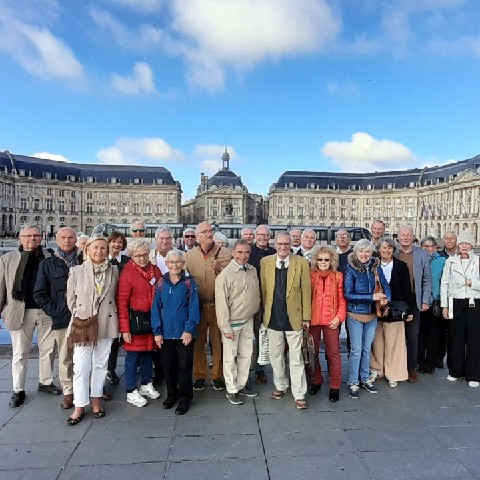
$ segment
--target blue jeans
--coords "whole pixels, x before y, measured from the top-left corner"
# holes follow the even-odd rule
[[[349,361],[349,384],[358,384],[359,380],[363,382],[367,380],[369,376],[370,369],[369,365],[370,361],[371,346],[374,339],[377,323],[376,318],[366,323],[361,322],[350,317],[349,318],[347,313],[347,323],[350,336],[351,347]]]
[[[152,381],[152,351],[127,351],[124,366],[126,388],[127,392],[132,392],[137,388],[136,373],[137,365],[140,365],[141,384],[146,385]]]

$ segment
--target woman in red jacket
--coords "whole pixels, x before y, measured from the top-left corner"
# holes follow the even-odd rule
[[[124,341],[123,349],[127,352],[124,365],[127,394],[127,402],[137,407],[144,407],[147,403],[145,396],[154,399],[160,398],[160,394],[152,385],[152,352],[156,347],[150,321],[150,312],[155,292],[156,282],[161,276],[160,270],[149,262],[149,244],[144,238],[134,239],[130,247],[132,261],[128,262],[123,269],[119,279],[117,298],[117,302],[119,321],[119,329]],[[136,373],[138,365],[140,367],[141,387],[137,389]]]
[[[311,266],[312,316],[309,330],[314,339],[316,354],[316,359],[312,382],[309,388],[309,393],[314,396],[320,389],[323,378],[319,358],[320,341],[323,336],[330,377],[330,387],[329,400],[336,403],[339,399],[339,392],[341,381],[341,358],[339,348],[339,340],[340,326],[346,319],[346,303],[343,292],[343,273],[335,271],[338,265],[338,255],[331,247],[321,246],[312,254]]]

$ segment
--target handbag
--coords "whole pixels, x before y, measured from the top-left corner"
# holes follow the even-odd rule
[[[406,320],[409,314],[408,311],[408,304],[404,301],[399,300],[401,301],[391,301],[390,304],[390,315],[389,315],[391,320],[399,321]]]
[[[262,323],[259,328],[259,340],[258,338],[259,346],[259,353],[257,361],[258,365],[270,365],[269,348],[269,344],[267,328]]]
[[[70,332],[68,338],[68,344],[71,348],[75,345],[84,346],[91,345],[95,345],[98,339],[98,314],[94,314],[93,316],[86,319],[81,319],[78,317],[74,317],[71,323]]]
[[[432,314],[433,316],[442,318],[442,311],[439,300],[434,300],[432,306]]]
[[[383,317],[387,317],[389,313],[389,306],[388,304],[382,305],[380,300],[376,300],[378,301],[375,301],[376,313],[377,317],[381,318]],[[380,281],[377,269],[375,267],[374,272],[375,280],[375,284],[374,293],[384,293]]]
[[[143,334],[147,334],[152,333],[151,322],[151,313],[147,312],[130,309],[129,313],[130,333],[134,335]]]
[[[307,329],[303,329],[302,348],[302,352],[304,363],[306,368],[315,369],[315,346],[314,341],[312,336]]]

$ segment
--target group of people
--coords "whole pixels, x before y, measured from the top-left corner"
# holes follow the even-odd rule
[[[341,228],[335,232],[335,246],[316,245],[316,233],[309,229],[278,233],[271,247],[269,226],[246,227],[231,249],[223,238],[214,238],[214,229],[207,221],[184,231],[181,249],[174,248],[171,230],[166,225],[156,229],[154,249],[145,238],[145,226],[141,223],[131,224],[131,243],[120,231],[105,237],[78,238],[74,230],[63,226],[56,234],[56,249],[41,248],[42,235],[37,226],[25,226],[19,231],[19,249],[0,257],[0,311],[12,339],[12,366],[13,392],[9,405],[16,408],[24,403],[28,355],[36,327],[38,332],[39,362],[39,392],[63,396],[61,408],[74,409],[67,421],[70,426],[80,423],[89,404],[94,418],[106,416],[101,400],[106,398],[105,381],[118,385],[117,358],[120,345],[125,350],[124,379],[127,402],[139,408],[160,397],[157,385],[164,381],[167,394],[162,406],[184,416],[189,410],[194,391],[204,390],[209,376],[214,390],[224,391],[229,403],[240,406],[246,398],[258,395],[248,372],[254,369],[256,383],[268,383],[264,365],[271,364],[274,388],[270,398],[280,401],[290,389],[296,409],[308,409],[307,394],[316,395],[324,381],[319,355],[323,338],[329,378],[329,400],[336,403],[340,397],[341,378],[340,329],[345,324],[348,350],[348,395],[357,400],[361,388],[375,395],[375,381],[383,376],[393,389],[400,381],[418,382],[418,373],[429,374],[442,367],[446,351],[449,382],[465,378],[471,388],[480,386],[480,279],[479,258],[472,250],[475,241],[470,232],[444,234],[444,249],[438,249],[437,239],[427,235],[416,247],[413,229],[406,225],[399,230],[396,241],[386,236],[384,223],[378,219],[371,225],[372,240],[361,239],[352,247],[348,230]],[[315,350],[314,363],[305,367],[304,350],[310,336]],[[58,351],[60,389],[53,382],[53,360]],[[206,343],[211,350],[211,365],[207,363]]]

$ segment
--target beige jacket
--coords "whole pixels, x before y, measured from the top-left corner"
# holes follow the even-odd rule
[[[17,269],[20,262],[21,255],[20,251],[16,250],[0,256],[0,307],[1,315],[4,321],[6,329],[10,331],[22,328],[25,311],[25,303],[22,301],[12,299],[12,293],[13,285]],[[45,248],[43,251],[45,258],[52,256]]]
[[[222,333],[233,333],[231,323],[240,322],[245,322],[251,320],[260,307],[260,289],[256,268],[248,264],[245,272],[233,259],[229,264],[217,277],[215,283],[215,305],[217,321],[218,326]]]
[[[87,319],[93,315],[94,291],[94,280],[93,267],[91,262],[87,260],[81,265],[73,267],[70,270],[67,285],[67,303],[73,317],[78,317],[82,319]],[[112,339],[117,338],[119,331],[116,300],[117,284],[119,275],[117,266],[111,264],[106,271],[105,286],[102,294],[100,298],[100,303],[98,311],[98,339]],[[70,332],[71,322],[68,331]]]
[[[185,267],[197,283],[200,302],[202,306],[214,306],[215,298],[215,279],[222,269],[226,267],[232,258],[232,254],[227,248],[215,246],[205,257],[200,247],[196,247],[189,251],[185,255]]]

